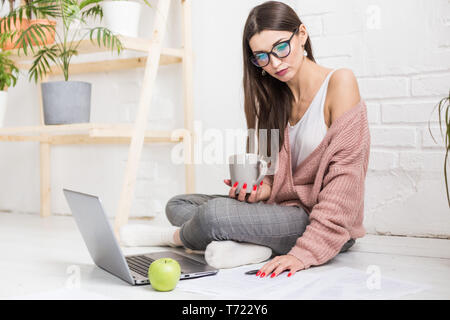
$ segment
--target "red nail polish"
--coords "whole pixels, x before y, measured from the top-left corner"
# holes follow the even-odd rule
[[[260,184],[261,187],[263,185],[263,181],[261,181]]]
[[[265,273],[263,272],[260,277],[261,277],[261,278],[265,276]]]
[[[253,187],[253,191],[256,191],[257,185],[254,185]]]
[[[244,189],[246,189],[247,185],[247,183],[244,183],[243,188]]]
[[[256,274],[256,276],[259,276],[261,273],[259,270]]]
[[[274,273],[272,273],[271,278],[275,277],[276,274]]]
[[[233,186],[234,187],[236,187],[238,184],[237,180]]]
[[[292,274],[291,271],[288,275],[289,278]]]

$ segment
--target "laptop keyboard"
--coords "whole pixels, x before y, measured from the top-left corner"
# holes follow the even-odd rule
[[[172,258],[179,262],[180,266],[182,266],[182,273],[188,273],[193,272],[204,271],[205,264],[190,258],[184,257],[174,253],[166,252],[157,252],[152,254],[153,258],[144,255],[132,256],[125,256],[128,265],[131,270],[147,278],[148,276],[148,269],[151,263],[157,259],[163,257]]]
[[[148,277],[148,269],[150,265],[154,260],[149,258],[145,256],[132,256],[130,257],[125,257],[128,265],[131,270],[145,277]]]

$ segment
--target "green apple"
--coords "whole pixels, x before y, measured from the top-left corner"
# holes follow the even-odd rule
[[[151,263],[148,270],[148,277],[151,284],[154,289],[158,291],[169,291],[173,290],[176,286],[180,278],[181,273],[181,269],[179,264],[176,260],[169,258],[160,258]]]

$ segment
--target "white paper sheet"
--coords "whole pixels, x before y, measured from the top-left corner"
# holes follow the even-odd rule
[[[323,299],[327,300],[332,299],[397,299],[405,295],[417,293],[431,288],[430,286],[381,276],[377,279],[371,279],[372,275],[354,268],[344,267],[333,269],[323,272],[319,280],[300,289],[295,289],[289,292],[289,298],[296,299]]]
[[[261,268],[265,263],[256,265],[227,269],[221,269],[217,275],[180,281],[177,285],[177,289],[192,292],[220,297],[221,298],[272,299],[276,299],[283,295],[288,289],[295,289],[299,286],[303,286],[318,280],[319,276],[305,270],[305,272],[297,272],[295,275],[288,278],[286,272],[274,278],[267,277],[261,278],[254,275],[246,275],[245,272],[247,271]]]
[[[229,269],[221,269],[217,275],[194,279],[179,281],[177,289],[213,296],[218,298],[247,299],[346,299],[396,299],[404,295],[416,293],[430,288],[429,286],[382,277],[378,277],[376,284],[371,283],[371,275],[357,269],[345,267],[320,271],[309,269],[300,271],[288,278],[286,272],[274,278],[267,277],[261,278],[254,275],[245,275],[244,273],[249,270],[258,269],[262,264]]]

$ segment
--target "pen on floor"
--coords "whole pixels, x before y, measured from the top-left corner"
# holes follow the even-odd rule
[[[259,270],[257,268],[256,270],[251,270],[244,273],[247,275],[252,275],[256,274]]]
[[[244,273],[247,275],[254,275],[259,271],[257,268],[256,270],[251,270]],[[289,270],[285,270],[280,273],[280,274],[284,273]],[[291,274],[287,275],[290,276],[290,275]]]

